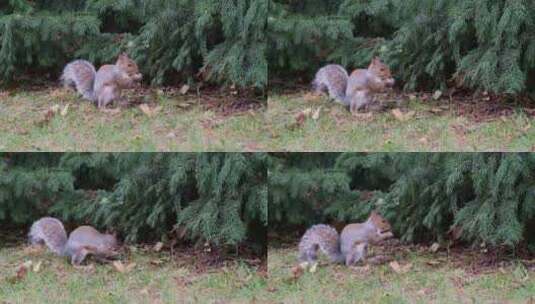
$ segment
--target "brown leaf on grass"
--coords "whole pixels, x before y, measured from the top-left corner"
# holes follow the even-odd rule
[[[101,109],[100,110],[100,111],[105,113],[108,114],[115,115],[120,113],[121,111],[121,109],[119,108],[112,108],[114,109],[107,108],[103,108]]]
[[[436,91],[435,91],[433,95],[433,99],[436,100],[440,99],[440,98],[442,95],[442,91],[438,90]]]
[[[120,261],[114,261],[112,264],[117,271],[121,273],[124,273],[126,270],[126,268],[124,264]]]
[[[428,138],[425,136],[419,139],[418,140],[419,143],[426,144],[428,143]]]
[[[320,112],[322,107],[320,107],[311,115],[313,116],[311,116],[313,120],[318,120],[319,118]]]
[[[371,120],[373,117],[373,112],[359,113],[361,112],[355,112],[351,114],[354,117],[360,120],[365,121]]]
[[[17,274],[16,272],[17,279],[21,280],[22,279],[27,275],[28,269],[30,269],[32,265],[33,264],[31,260],[29,261],[24,262],[26,263],[21,264],[17,270]]]
[[[444,109],[439,107],[434,107],[430,109],[430,113],[431,112],[435,114],[438,114],[444,111]]]
[[[404,113],[399,109],[393,109],[391,112],[396,119],[402,122],[404,122],[410,119],[415,115],[415,111],[410,111],[406,113]]]
[[[184,95],[189,91],[190,87],[190,86],[186,84],[182,86],[179,92],[182,95]]]
[[[422,296],[429,295],[433,293],[433,289],[431,288],[423,288],[417,291],[417,293],[418,295]]]
[[[434,243],[430,246],[429,250],[434,253],[437,252],[440,247],[440,244],[436,242]]]
[[[46,251],[46,248],[44,246],[40,245],[32,245],[24,247],[23,252],[25,256],[32,255],[40,254],[45,251]]]
[[[94,264],[88,264],[90,265],[82,266],[83,265],[76,266],[72,266],[76,269],[81,270],[85,273],[93,273],[97,270],[96,269]]]
[[[164,245],[162,242],[158,242],[154,245],[153,250],[156,252],[160,252],[162,249]]]
[[[428,260],[430,261],[426,261],[426,264],[430,266],[437,266],[441,264],[442,262],[438,260]]]
[[[181,287],[186,287],[192,284],[193,282],[193,280],[185,276],[181,276],[177,277],[174,277],[174,279],[177,285]]]
[[[273,292],[277,292],[278,290],[277,288],[272,286],[268,286],[267,289],[267,291],[273,293]]]
[[[69,107],[69,104],[68,104],[60,111],[60,115],[63,117],[67,115]]]
[[[157,266],[161,265],[165,263],[165,261],[161,259],[155,259],[157,260],[152,260],[151,259],[150,264]]]
[[[42,127],[50,123],[50,122],[58,112],[59,110],[59,105],[55,104],[57,105],[54,105],[44,112],[44,116],[41,120],[36,123],[37,126]]]
[[[303,100],[308,102],[312,101],[316,101],[320,99],[321,99],[321,94],[320,94],[313,92],[307,92],[302,98]]]
[[[179,103],[176,105],[182,109],[186,109],[190,107],[191,107],[192,104],[188,102],[183,102]]]
[[[149,290],[148,288],[144,288],[140,290],[140,294],[144,296],[148,296],[149,294]]]
[[[152,108],[148,105],[146,104],[142,104],[140,105],[139,106],[140,110],[149,117],[152,117],[158,114],[158,113],[162,108],[161,106],[157,106]]]
[[[408,272],[412,266],[411,262],[407,264],[402,266],[396,261],[393,261],[389,263],[389,265],[395,273],[402,274]]]
[[[33,268],[33,272],[37,272],[36,273],[40,271],[42,263],[42,261],[40,261],[34,265]]]
[[[297,265],[293,267],[292,266],[291,273],[290,281],[295,282],[304,274],[304,268],[299,265]]]
[[[351,266],[350,269],[355,272],[361,274],[369,274],[371,269],[370,265],[368,264],[364,265],[366,266]]]

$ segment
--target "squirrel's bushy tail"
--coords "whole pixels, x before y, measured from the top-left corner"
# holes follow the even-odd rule
[[[46,244],[49,249],[59,255],[64,255],[65,247],[68,239],[67,234],[62,223],[58,219],[50,217],[45,217],[33,223],[28,236],[31,244],[37,244],[42,243]]]
[[[317,259],[317,251],[319,249],[329,257],[332,262],[340,263],[344,261],[344,258],[340,250],[340,238],[338,232],[333,227],[322,224],[311,226],[304,234],[299,244],[299,262],[315,262]]]
[[[336,64],[330,64],[321,68],[316,74],[314,79],[312,83],[313,89],[317,92],[323,92],[328,93],[331,98],[343,104],[346,104],[346,90],[348,79],[348,74],[346,70],[341,66]]]
[[[96,99],[94,92],[94,84],[96,75],[96,71],[94,66],[89,62],[85,60],[75,60],[66,65],[60,78],[60,79],[64,86],[74,88],[86,99],[94,102]]]

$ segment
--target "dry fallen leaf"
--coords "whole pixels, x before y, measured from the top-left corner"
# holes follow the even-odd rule
[[[180,92],[179,90],[180,94],[184,95],[189,91],[190,87],[190,86],[186,84],[187,85],[183,85],[180,90]]]
[[[140,110],[149,117],[152,117],[156,115],[162,108],[161,106],[157,106],[153,108],[152,108],[146,104],[143,104],[139,105]]]
[[[145,296],[149,295],[149,291],[148,288],[143,288],[140,292],[141,295],[145,295]]]
[[[301,126],[303,125],[306,118],[306,116],[303,112],[299,112],[295,117],[296,124],[297,126]]]
[[[104,108],[100,109],[100,111],[105,113],[114,115],[119,113],[122,111],[118,108],[109,109],[107,108]]]
[[[440,244],[436,242],[431,245],[433,246],[430,246],[429,250],[434,253],[437,252],[440,247]]]
[[[441,264],[443,262],[436,260],[430,260],[425,263],[431,266],[436,266]]]
[[[412,265],[411,263],[401,266],[397,261],[393,261],[389,263],[389,265],[396,273],[400,274],[405,273],[411,269]]]
[[[163,249],[164,244],[161,242],[157,242],[153,248],[154,251],[157,252],[161,251],[162,247]]]
[[[410,119],[415,115],[415,111],[410,111],[406,113],[401,112],[401,110],[399,109],[393,109],[391,112],[396,119],[402,122],[406,121]]]
[[[68,103],[62,110],[61,109],[60,115],[64,117],[68,113],[69,105]]]
[[[320,114],[321,108],[320,106],[312,115],[312,119],[314,120],[318,120]]]
[[[442,95],[442,91],[438,90],[433,94],[433,99],[436,100],[438,100]]]
[[[358,273],[365,274],[369,273],[371,269],[370,265],[368,264],[364,265],[366,266],[352,266],[351,269]]]
[[[372,118],[373,116],[373,112],[359,113],[361,112],[355,112],[351,114],[354,117],[358,118],[360,120],[368,120]]]
[[[40,271],[42,263],[42,261],[40,261],[33,266],[33,271],[37,273],[38,272]]]
[[[293,281],[297,281],[304,273],[304,269],[299,265],[295,266],[291,269],[292,276],[291,278]]]
[[[112,265],[113,265],[116,270],[121,273],[123,273],[127,270],[126,269],[124,265],[121,261],[113,261]]]
[[[308,101],[316,101],[321,98],[321,94],[320,94],[313,92],[308,92],[310,93],[306,93],[303,97],[303,100]]]
[[[318,263],[316,262],[314,263],[313,263],[309,270],[310,273],[315,273],[317,270]]]
[[[125,265],[120,261],[114,261],[112,264],[117,271],[121,273],[126,273],[131,271],[135,268],[137,264],[135,263],[131,263],[127,265]]]

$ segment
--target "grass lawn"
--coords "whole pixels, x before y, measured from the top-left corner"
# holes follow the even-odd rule
[[[463,262],[437,254],[409,252],[394,258],[402,266],[412,264],[406,272],[396,273],[388,264],[365,267],[361,266],[350,268],[339,265],[320,265],[314,273],[307,272],[297,279],[292,279],[291,269],[296,263],[297,257],[296,248],[285,249],[279,248],[270,248],[268,257],[269,285],[272,291],[272,303],[335,303],[374,303],[533,303],[535,299],[535,273],[519,263],[512,263],[507,266],[496,266],[492,268],[483,269],[478,273],[471,272],[467,261],[463,268]]]
[[[264,119],[264,107],[257,110],[248,110],[226,116],[217,110],[209,110],[198,104],[197,96],[173,96],[163,93],[147,97],[151,110],[160,106],[158,111],[147,115],[138,107],[116,107],[106,111],[100,111],[90,103],[83,100],[72,92],[57,88],[33,90],[0,91],[0,150],[7,151],[253,151],[262,150],[267,143],[268,138],[266,134]],[[55,105],[56,111],[51,111]]]
[[[168,253],[145,252],[132,254],[125,263],[137,263],[130,272],[119,272],[110,264],[95,266],[91,269],[78,269],[71,266],[66,259],[42,251],[38,253],[28,253],[28,247],[20,246],[0,249],[0,303],[161,303],[249,303],[257,299],[261,300],[266,293],[266,278],[244,262],[230,262],[218,268],[209,268],[203,272],[196,271],[194,266],[195,262],[190,259],[186,262],[179,259],[171,259]],[[35,264],[41,262],[41,268],[36,272],[31,268],[21,279],[13,280],[17,267],[29,259]]]
[[[519,109],[514,109],[507,115],[492,115],[487,119],[475,119],[473,115],[459,115],[454,101],[451,107],[446,104],[440,105],[414,100],[408,104],[405,113],[413,111],[413,115],[405,120],[396,118],[391,111],[378,112],[353,116],[340,105],[328,101],[327,97],[312,97],[307,91],[293,94],[274,95],[268,96],[268,126],[271,139],[270,150],[297,151],[530,151],[535,149],[535,125],[532,118]],[[296,125],[296,115],[308,108],[312,114],[322,107],[316,120],[310,114],[300,125]]]

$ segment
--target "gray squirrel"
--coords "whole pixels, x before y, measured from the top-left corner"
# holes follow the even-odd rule
[[[333,227],[322,224],[315,225],[309,228],[302,237],[299,244],[299,261],[302,268],[306,268],[312,266],[311,271],[313,272],[317,264],[317,253],[318,249],[328,256],[333,263],[344,263],[348,266],[353,265],[360,261],[365,261],[369,244],[375,244],[380,242],[393,236],[389,222],[378,213],[373,210],[366,222],[349,224],[345,226],[340,235]]]
[[[331,64],[323,67],[316,73],[315,78],[312,83],[313,87],[316,92],[327,92],[331,98],[349,107],[349,110],[353,113],[366,106],[372,101],[374,93],[381,92],[394,85],[395,81],[392,77],[389,67],[385,64],[377,57],[374,57],[367,69],[359,69],[355,70],[349,75],[341,65]]]
[[[60,256],[66,256],[70,258],[73,265],[80,265],[88,255],[92,255],[101,261],[117,256],[118,242],[114,235],[100,233],[91,226],[81,226],[74,230],[68,237],[62,222],[55,218],[49,217],[44,217],[33,223],[28,236],[31,244],[40,244],[44,243],[53,252]]]
[[[96,103],[99,108],[104,107],[113,101],[120,98],[122,89],[128,88],[133,86],[134,82],[141,80],[142,76],[139,72],[138,65],[125,53],[121,53],[114,65],[103,65],[97,72],[92,64],[85,60],[75,60],[66,65],[60,79],[65,87],[72,87],[86,99]]]

